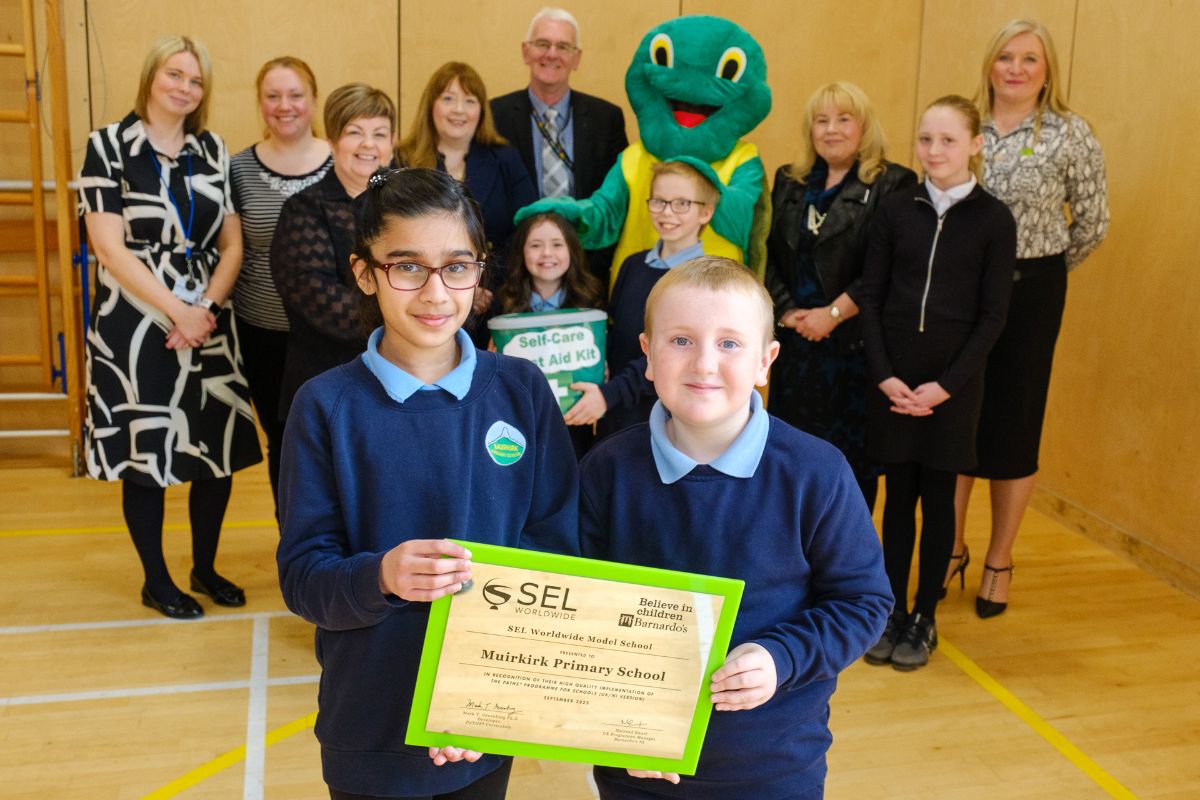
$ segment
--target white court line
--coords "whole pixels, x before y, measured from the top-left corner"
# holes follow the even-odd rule
[[[253,689],[251,680],[231,681],[190,684],[182,684],[75,692],[71,693],[30,695],[0,698],[0,707],[47,704],[149,696],[156,696],[202,692]],[[263,682],[265,696],[265,687],[285,686],[318,683],[319,675],[305,675],[271,679]]]
[[[206,616],[195,620],[178,620],[161,618],[54,624],[46,625],[0,627],[0,635],[15,635],[70,631],[147,627],[161,625],[182,625],[202,624],[208,622],[237,621],[290,617],[296,616],[287,611],[242,613]]]
[[[255,619],[253,628],[251,669],[247,715],[243,800],[262,800],[264,786],[266,718],[267,712],[267,683],[269,640],[269,618],[262,617]]]

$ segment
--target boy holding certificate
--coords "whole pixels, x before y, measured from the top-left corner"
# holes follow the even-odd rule
[[[613,435],[596,447],[581,463],[581,536],[584,556],[744,580],[745,589],[728,657],[710,680],[715,712],[712,716],[695,777],[596,767],[595,778],[603,799],[678,797],[698,800],[749,797],[798,799],[822,797],[830,735],[827,722],[837,675],[877,641],[893,603],[872,521],[850,469],[836,448],[768,416],[754,387],[764,385],[780,345],[773,341],[771,299],[746,268],[729,260],[705,257],[674,268],[658,282],[648,299],[641,343],[659,399],[648,422]]]

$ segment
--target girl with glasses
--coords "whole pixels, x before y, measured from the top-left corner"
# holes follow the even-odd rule
[[[578,555],[576,463],[569,436],[547,382],[534,363],[475,349],[463,328],[488,257],[483,219],[464,185],[445,173],[423,168],[378,173],[355,203],[356,227],[351,263],[364,314],[378,324],[360,356],[311,380],[295,396],[284,440],[280,489],[282,536],[277,556],[283,595],[290,609],[317,626],[316,643],[323,667],[317,733],[331,798],[504,798],[511,759],[452,748],[415,748],[403,743],[431,601],[460,590],[471,577],[470,552],[442,537],[463,536],[476,541]]]

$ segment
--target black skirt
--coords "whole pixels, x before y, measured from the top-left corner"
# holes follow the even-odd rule
[[[915,462],[933,469],[961,473],[976,465],[976,433],[983,393],[983,375],[981,371],[945,402],[935,407],[931,416],[915,417],[890,411],[891,402],[877,386],[869,387],[867,404],[867,454],[882,465]],[[959,333],[902,331],[890,329],[885,332],[888,352],[895,375],[912,388],[937,379],[958,354],[970,333],[969,327]]]
[[[1005,328],[989,355],[984,376],[984,396],[977,436],[978,465],[965,473],[977,477],[1000,480],[1028,477],[1037,472],[1039,448],[1055,347],[1064,309],[1067,283],[1065,257],[1060,254],[1041,258],[1017,260],[1015,281]]]

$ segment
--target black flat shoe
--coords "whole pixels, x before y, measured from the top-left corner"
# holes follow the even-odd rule
[[[153,596],[147,586],[142,587],[141,598],[143,605],[153,609],[167,617],[175,619],[194,619],[202,617],[204,613],[202,608],[195,599],[188,595],[180,592],[176,598],[169,602],[161,602]]]
[[[215,575],[215,581],[210,584],[203,583],[193,571],[190,575],[190,586],[193,591],[209,596],[218,605],[230,607],[237,607],[244,606],[246,601],[243,590],[219,575]]]

